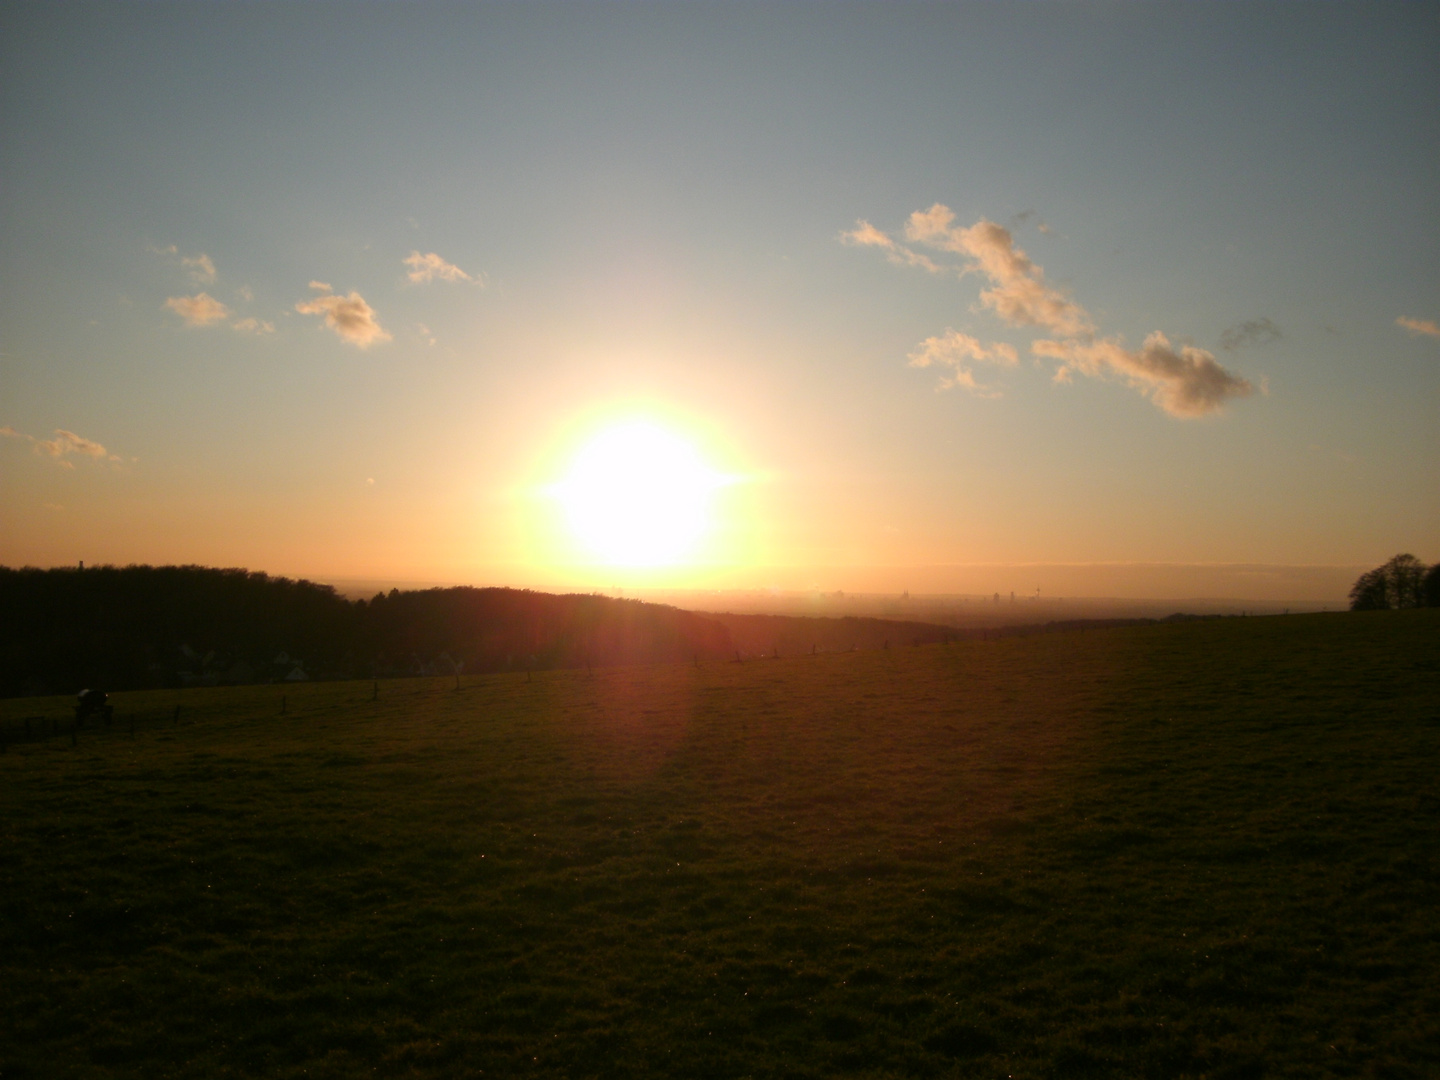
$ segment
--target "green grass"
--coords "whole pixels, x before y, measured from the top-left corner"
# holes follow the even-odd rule
[[[0,1077],[112,1076],[1021,1077],[1426,1077],[1440,1066],[1440,611],[1225,620],[733,664],[565,672],[432,681],[357,683],[115,694],[116,724],[17,744],[21,717],[65,714],[62,699],[0,701],[8,752],[0,756]]]

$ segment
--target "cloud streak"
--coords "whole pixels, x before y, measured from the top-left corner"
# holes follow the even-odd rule
[[[422,254],[417,249],[401,261],[409,268],[407,275],[410,281],[416,283],[426,283],[436,280],[452,282],[468,282],[483,284],[480,280],[464,271],[456,265],[450,263],[434,252]]]
[[[936,272],[981,275],[989,285],[980,291],[980,304],[1009,326],[1038,328],[1052,336],[1032,343],[1030,352],[1037,357],[1058,361],[1055,380],[1067,383],[1076,372],[1092,377],[1118,377],[1174,417],[1191,418],[1219,412],[1228,401],[1253,395],[1256,387],[1246,379],[1224,368],[1209,351],[1191,346],[1174,346],[1162,332],[1151,332],[1139,349],[1128,349],[1119,336],[1103,337],[1088,311],[1062,290],[1047,282],[1043,269],[1016,245],[1009,229],[983,218],[967,228],[958,226],[951,209],[938,202],[926,210],[911,213],[903,230],[907,242],[963,257],[962,265],[941,264],[861,220],[854,229],[841,234],[842,243],[880,248],[893,264],[923,266]],[[912,367],[946,366],[952,372],[941,386],[958,386],[989,393],[976,384],[971,364],[979,362],[1013,365],[1017,359],[1015,348],[1001,343],[983,345],[974,337],[948,329],[944,336],[927,338],[908,358]],[[1279,330],[1267,318],[1243,323],[1222,335],[1222,348],[1264,343],[1279,338]]]
[[[1404,316],[1396,318],[1396,324],[1406,329],[1415,337],[1426,336],[1440,339],[1440,327],[1434,320],[1425,320]]]
[[[181,255],[177,246],[172,244],[162,248],[151,245],[149,249],[152,253],[172,259],[177,259],[197,284],[208,284],[216,281],[217,273],[213,260],[205,253],[189,256]]]
[[[1006,343],[994,342],[987,345],[972,336],[948,328],[943,336],[926,338],[908,358],[910,366],[920,368],[935,366],[949,369],[949,373],[941,376],[941,389],[963,387],[980,396],[997,397],[999,392],[977,383],[973,371],[973,363],[988,363],[1011,366],[1018,364],[1018,354],[1014,347]]]
[[[216,269],[212,260],[208,255],[202,253],[196,256],[181,258],[181,263],[190,273],[192,278],[199,283],[213,283],[216,279]]]
[[[938,264],[927,256],[901,244],[865,220],[857,220],[856,228],[840,233],[841,242],[851,246],[866,246],[877,247],[884,251],[888,260],[895,265],[918,267],[937,274],[950,272],[951,268]]]
[[[1222,367],[1209,351],[1191,346],[1174,347],[1162,332],[1151,332],[1139,350],[1128,350],[1118,338],[1089,341],[1036,340],[1030,348],[1033,354],[1061,361],[1054,378],[1061,382],[1069,381],[1072,370],[1095,377],[1110,373],[1117,374],[1171,415],[1185,418],[1198,417],[1220,410],[1229,400],[1251,396],[1255,391],[1254,384]]]
[[[354,290],[344,296],[331,293],[331,285],[313,280],[310,288],[327,294],[296,303],[295,310],[302,314],[323,316],[325,326],[336,334],[343,341],[365,350],[374,344],[391,340],[391,336],[381,325],[375,312],[359,293]]]
[[[204,327],[220,321],[228,317],[230,312],[226,305],[203,292],[191,297],[170,297],[162,305],[180,316],[189,327]]]
[[[42,440],[5,425],[0,428],[0,436],[27,442],[31,445],[36,454],[49,457],[63,468],[73,469],[75,464],[67,459],[71,454],[103,461],[119,462],[123,460],[119,455],[112,453],[101,444],[65,429],[55,429],[52,439]]]

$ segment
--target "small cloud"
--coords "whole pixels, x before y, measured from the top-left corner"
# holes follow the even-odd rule
[[[190,272],[192,279],[199,283],[213,283],[216,278],[216,270],[213,262],[208,255],[202,253],[196,256],[181,258],[181,263]]]
[[[101,444],[64,429],[55,429],[53,439],[41,440],[8,427],[0,428],[0,436],[17,439],[32,444],[35,453],[52,458],[59,467],[73,470],[74,464],[67,458],[72,455],[117,463],[123,460],[119,455],[110,452]]]
[[[936,263],[927,256],[900,244],[864,219],[857,221],[855,229],[840,233],[840,242],[853,246],[869,246],[878,247],[885,251],[887,259],[895,265],[916,266],[933,273],[945,273],[949,269]]]
[[[322,315],[326,327],[333,331],[345,342],[364,349],[375,343],[391,340],[391,336],[380,324],[375,312],[358,292],[353,291],[347,295],[325,295],[297,303],[294,309],[301,314]],[[330,291],[330,285],[311,281],[311,289]]]
[[[941,387],[946,389],[961,386],[986,396],[999,396],[976,383],[971,366],[975,362],[1014,366],[1018,361],[1018,353],[1010,344],[996,342],[985,345],[972,336],[948,328],[943,336],[926,338],[909,357],[910,366],[923,368],[935,365],[951,368],[951,374],[942,376]]]
[[[191,327],[203,327],[227,318],[230,313],[226,305],[202,292],[192,297],[171,297],[165,301],[164,306],[177,314]]]
[[[1149,396],[1162,409],[1174,417],[1195,417],[1219,411],[1228,400],[1254,395],[1254,384],[1221,366],[1209,351],[1189,346],[1173,347],[1163,332],[1150,333],[1139,350],[1129,350],[1116,338],[1088,342],[1039,340],[1032,343],[1033,354],[1062,361],[1054,379],[1068,382],[1072,370],[1096,377],[1112,371]]]
[[[367,486],[374,486],[375,482],[374,478],[367,477],[365,481]]]
[[[71,452],[99,459],[111,458],[115,460],[120,460],[114,455],[109,455],[103,445],[63,429],[56,429],[54,439],[37,443],[40,450],[54,457],[61,457]]]
[[[151,253],[173,260],[178,258],[181,266],[185,268],[195,282],[205,284],[212,283],[216,280],[217,272],[212,259],[206,254],[202,253],[192,256],[183,256],[176,245],[171,244],[163,247],[149,245],[148,249]]]
[[[246,285],[236,290],[237,296],[242,300],[248,303],[253,301],[254,297],[254,293],[250,286]]]
[[[316,280],[309,281],[309,288],[321,292],[333,292],[333,286],[327,283]]]
[[[417,323],[417,329],[420,335],[427,340],[429,345],[433,346],[438,342],[432,331],[425,323]]]
[[[264,334],[273,333],[275,328],[273,323],[253,317],[246,317],[233,323],[232,327],[235,331],[245,333]]]
[[[1221,335],[1219,341],[1221,348],[1226,351],[1234,351],[1244,346],[1269,344],[1282,338],[1280,330],[1267,316],[1258,319],[1248,320],[1226,329]]]
[[[417,283],[427,283],[437,279],[453,282],[460,281],[481,283],[457,266],[448,262],[437,254],[432,252],[422,255],[417,249],[403,260],[403,264],[410,268],[407,275],[410,281]]]
[[[1425,320],[1402,316],[1396,319],[1396,324],[1410,331],[1414,337],[1425,336],[1440,338],[1440,327],[1434,320]]]
[[[1094,332],[1093,321],[1084,309],[1044,281],[1043,269],[1031,261],[1023,250],[1015,247],[1010,230],[984,219],[967,228],[955,227],[953,211],[938,202],[928,210],[913,212],[906,224],[907,239],[971,257],[977,261],[971,268],[990,278],[993,287],[980,293],[981,304],[995,311],[1002,320],[1012,325],[1035,325],[1064,336],[1075,336]]]

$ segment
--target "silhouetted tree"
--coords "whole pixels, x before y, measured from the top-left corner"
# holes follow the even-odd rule
[[[1425,607],[1440,608],[1440,563],[1431,566],[1425,575],[1422,584],[1422,592]]]
[[[1412,555],[1407,553],[1397,555],[1380,567],[1362,574],[1350,591],[1351,610],[1377,610],[1421,607],[1426,605],[1425,583],[1427,575],[1426,566]]]

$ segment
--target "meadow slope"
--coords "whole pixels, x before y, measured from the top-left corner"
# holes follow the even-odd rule
[[[1429,610],[1202,621],[756,661],[491,675],[466,680],[367,682],[115,694],[117,722],[69,735],[31,717],[64,718],[66,699],[0,701],[0,1077],[476,1076],[673,1077],[1424,1077],[1440,1069],[1440,612]]]

